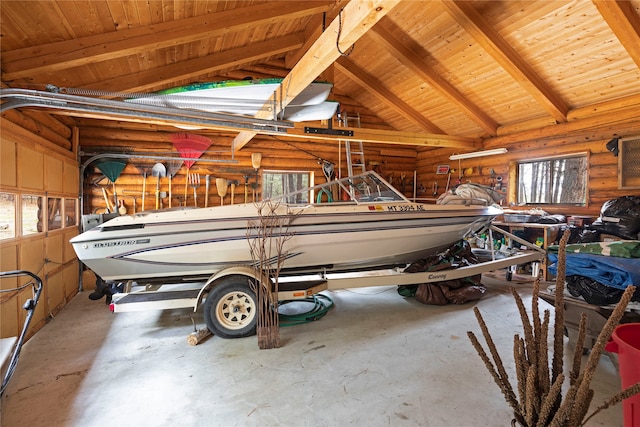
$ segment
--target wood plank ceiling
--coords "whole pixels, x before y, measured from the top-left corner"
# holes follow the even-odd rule
[[[361,114],[363,130],[373,141],[395,140],[419,145],[475,147],[481,140],[518,131],[591,118],[604,112],[625,111],[627,116],[640,111],[640,1],[583,0],[563,1],[411,1],[383,0],[319,1],[91,0],[1,1],[0,8],[2,86],[43,89],[44,85],[118,92],[147,92],[190,83],[245,78],[284,77],[292,88],[288,100],[316,77],[334,82],[333,98],[339,100],[347,115]],[[250,141],[252,133],[237,136],[237,149]]]

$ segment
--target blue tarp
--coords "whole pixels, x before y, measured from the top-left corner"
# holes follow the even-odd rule
[[[640,259],[636,258],[624,258],[585,254],[568,253],[566,259],[566,276],[578,275],[590,278],[604,285],[624,290],[629,285],[640,286]],[[549,254],[548,256],[551,263],[549,270],[552,274],[557,274],[557,254]]]

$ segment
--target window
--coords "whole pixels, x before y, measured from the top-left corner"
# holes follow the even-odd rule
[[[43,197],[34,195],[22,195],[22,206],[21,210],[22,226],[22,235],[28,235],[44,231],[43,228],[42,218],[43,208],[42,204],[43,202]]]
[[[76,201],[76,199],[66,198],[64,202],[65,216],[65,227],[69,227],[77,225]]]
[[[310,187],[312,178],[310,172],[268,171],[264,171],[262,177],[262,181],[263,200],[273,198],[298,191],[298,193],[289,195],[284,201],[288,203],[309,203],[311,196],[309,192],[303,191],[299,191]]]
[[[62,214],[62,198],[52,197],[48,197],[48,231],[54,230],[62,228]]]
[[[0,240],[16,237],[16,195],[11,193],[0,193]]]
[[[562,204],[585,205],[587,193],[587,171],[588,159],[586,153],[576,155],[533,160],[524,162],[518,162],[517,167],[518,179],[517,200],[518,204]]]
[[[619,151],[618,155],[619,173],[619,188],[624,189],[636,189],[640,188],[640,136],[636,136],[634,137],[626,138],[619,140]]]

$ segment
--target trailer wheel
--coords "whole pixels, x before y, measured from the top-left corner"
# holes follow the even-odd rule
[[[233,275],[221,279],[208,295],[204,305],[204,316],[207,326],[212,333],[223,338],[239,338],[256,334],[257,312],[258,307],[255,293],[251,288],[251,278],[239,275]]]

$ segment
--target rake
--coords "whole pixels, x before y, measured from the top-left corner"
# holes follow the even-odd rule
[[[196,173],[192,174],[188,174],[188,181],[189,185],[193,188],[194,196],[194,206],[198,207],[197,200],[197,189],[200,185],[200,174],[194,174]]]

